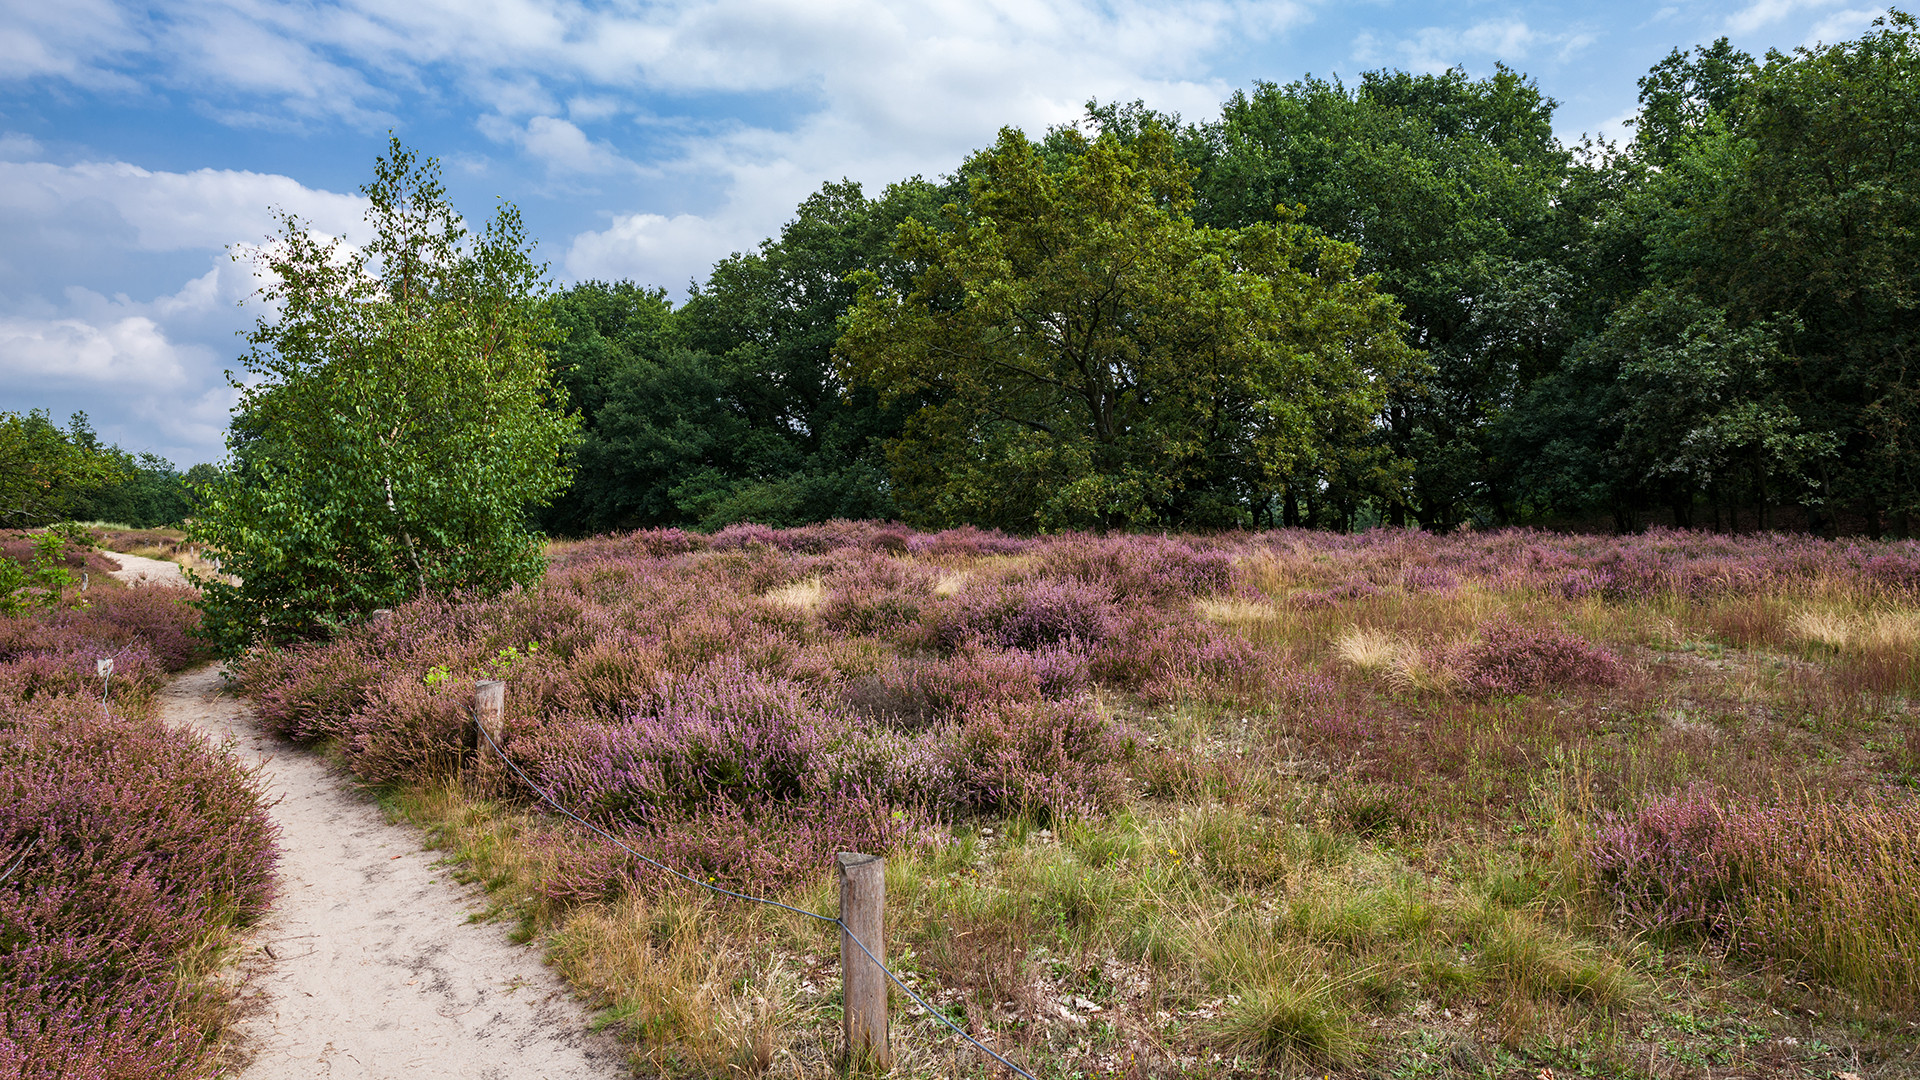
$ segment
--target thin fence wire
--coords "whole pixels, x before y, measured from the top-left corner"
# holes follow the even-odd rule
[[[649,866],[716,894],[780,909],[837,927],[897,987],[926,1013],[943,1023],[956,1034],[1004,1066],[1028,1080],[1038,1080],[1033,1074],[986,1045],[963,1029],[944,1013],[932,1006],[875,957],[874,953],[841,920],[773,900],[723,888],[664,864],[634,849],[612,833],[575,813],[563,805],[515,763],[494,739],[490,731],[476,719],[474,726],[482,738],[506,767],[547,806],[615,845]]]

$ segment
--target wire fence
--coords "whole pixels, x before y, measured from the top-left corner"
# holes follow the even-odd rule
[[[485,724],[476,719],[474,726],[480,737],[506,767],[543,803],[561,815],[575,822],[651,867],[713,893],[790,912],[836,927],[904,994],[923,1010],[969,1043],[1008,1069],[1029,1080],[1038,1080],[1032,1073],[986,1045],[962,1028],[943,1012],[935,1008],[899,978],[894,971],[879,961],[871,949],[850,930],[842,919],[823,915],[774,900],[726,889],[664,864],[631,847],[614,834],[565,807],[509,757]]]

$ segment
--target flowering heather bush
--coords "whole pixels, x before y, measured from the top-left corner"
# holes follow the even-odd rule
[[[933,534],[914,534],[908,538],[907,549],[910,553],[938,557],[965,557],[1010,556],[1022,554],[1034,545],[1033,541],[1008,536],[997,530],[983,530],[964,525],[956,528]]]
[[[1034,813],[1047,820],[1087,815],[1109,805],[1121,789],[1121,766],[1133,753],[1130,744],[1083,699],[1067,701],[1009,700],[985,703],[970,709],[951,742],[952,770],[963,800],[977,811]]]
[[[113,678],[114,700],[124,706],[141,706],[169,672],[180,669],[200,656],[198,644],[190,635],[198,623],[198,612],[189,605],[190,590],[155,587],[138,589],[104,589],[91,593],[95,598],[87,609],[61,609],[45,613],[0,618],[0,700],[27,701],[66,694],[98,698],[102,688],[95,666],[98,659],[111,658],[116,662]]]
[[[1053,540],[1040,548],[1039,571],[1106,590],[1122,604],[1142,601],[1159,602],[1220,594],[1233,590],[1237,580],[1233,558],[1223,551],[1197,546],[1194,542],[1154,536],[1105,537],[1073,536]]]
[[[1041,579],[973,586],[932,609],[927,619],[929,643],[946,652],[972,640],[1003,649],[1038,650],[1072,643],[1084,648],[1096,645],[1106,636],[1113,599],[1105,589],[1077,582]]]
[[[1447,655],[1444,662],[1453,669],[1468,692],[1487,696],[1521,694],[1544,689],[1617,685],[1624,678],[1626,667],[1614,654],[1558,627],[1537,625],[1529,626],[1501,618],[1482,624],[1476,641]]]
[[[1726,818],[1712,789],[1695,785],[1684,791],[1655,799],[1626,816],[1608,814],[1592,842],[1590,854],[1594,868],[1624,915],[1638,927],[1663,930],[1682,928],[1709,935],[1729,930],[1738,893],[1726,845]]]
[[[0,1076],[160,1078],[213,1075],[207,1034],[219,1017],[219,999],[181,982],[177,969],[181,955],[219,927],[250,921],[266,909],[274,859],[273,834],[254,777],[226,756],[153,720],[117,712],[109,719],[90,696],[37,695],[31,703],[0,703],[0,867],[22,859],[0,887]]]
[[[872,636],[897,636],[917,623],[923,609],[931,599],[932,577],[923,569],[889,559],[868,559],[853,564],[832,577],[830,591],[820,609],[821,618],[827,628],[839,633]]]
[[[1182,613],[1148,608],[1131,611],[1098,646],[1089,662],[1089,674],[1099,683],[1134,691],[1153,701],[1169,701],[1183,696],[1232,697],[1263,691],[1269,678],[1267,662],[1245,638]]]
[[[1434,592],[1448,592],[1457,588],[1459,583],[1455,574],[1448,570],[1432,566],[1416,565],[1407,567],[1402,574],[1402,585],[1409,593]]]
[[[1797,962],[1822,979],[1867,993],[1892,1006],[1920,1002],[1920,803],[1866,795],[1844,802],[1809,793],[1771,807],[1738,800],[1709,788],[1699,786],[1653,799],[1628,814],[1605,816],[1590,843],[1590,859],[1599,879],[1625,918],[1638,927],[1707,935],[1749,955]]]

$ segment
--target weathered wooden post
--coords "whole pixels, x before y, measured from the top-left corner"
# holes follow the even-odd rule
[[[504,737],[504,698],[506,682],[498,680],[483,680],[476,683],[472,707],[474,730],[471,736],[476,749],[481,748],[490,739],[497,746],[501,745]]]
[[[889,984],[881,966],[885,962],[884,899],[884,860],[876,856],[844,852],[836,856],[840,886],[841,954],[846,1045],[849,1068],[869,1065],[883,1072],[892,1068],[888,1015]],[[863,952],[850,935],[857,936],[867,949]]]

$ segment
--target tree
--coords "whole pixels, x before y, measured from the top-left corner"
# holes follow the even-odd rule
[[[1719,511],[1750,499],[1765,524],[1770,503],[1799,502],[1816,531],[1833,531],[1839,511],[1853,509],[1870,533],[1909,530],[1920,496],[1920,383],[1913,377],[1920,292],[1920,132],[1911,103],[1920,95],[1920,34],[1912,18],[1895,10],[1859,40],[1769,55],[1758,67],[1724,43],[1670,56],[1644,78],[1636,139],[1618,173],[1628,178],[1589,234],[1587,267],[1606,295],[1567,369],[1530,402],[1560,420],[1516,420],[1510,454],[1532,491],[1602,491],[1624,523],[1641,503],[1665,504],[1684,525],[1703,496]],[[1593,430],[1609,429],[1600,456],[1582,461],[1567,451],[1583,416]],[[1540,464],[1558,460],[1573,470],[1561,479],[1541,474]]]
[[[576,429],[541,346],[556,335],[544,300],[543,267],[535,265],[516,209],[504,204],[483,231],[471,234],[447,201],[435,159],[418,157],[394,139],[365,188],[371,237],[361,246],[315,236],[291,214],[258,258],[268,280],[261,293],[275,308],[253,329],[229,444],[232,466],[206,490],[189,536],[219,554],[223,571],[239,580],[202,579],[207,628],[226,648],[312,636],[329,625],[424,594],[491,593],[536,580],[544,565],[540,538],[527,527],[528,510],[548,502],[566,483],[564,456]]]
[[[918,271],[902,284],[867,273],[837,349],[846,381],[874,385],[886,399],[924,401],[889,447],[895,499],[915,521],[939,525],[965,521],[1016,529],[1232,525],[1248,522],[1272,504],[1285,475],[1326,452],[1325,432],[1366,426],[1383,402],[1384,388],[1414,366],[1394,304],[1353,271],[1359,252],[1290,221],[1226,230],[1205,228],[1192,221],[1191,171],[1179,161],[1173,135],[1154,123],[1128,143],[1111,134],[1089,142],[1068,130],[1038,146],[1012,128],[967,163],[968,198],[946,206],[944,231],[910,219],[900,227],[896,255]]]
[[[26,413],[0,412],[0,525],[17,528],[38,526],[73,515],[91,491],[126,480],[130,466],[122,456],[100,445],[83,412],[73,414],[65,431],[54,425],[43,409]]]
[[[1457,69],[1434,75],[1369,71],[1352,87],[1311,77],[1285,86],[1264,82],[1226,101],[1220,122],[1190,130],[1188,157],[1198,163],[1196,218],[1223,229],[1278,220],[1282,212],[1360,250],[1359,273],[1378,275],[1380,289],[1401,302],[1410,345],[1427,356],[1428,375],[1395,388],[1374,435],[1399,460],[1412,462],[1411,483],[1365,491],[1396,523],[1409,514],[1441,529],[1473,515],[1502,516],[1504,502],[1489,442],[1492,426],[1528,383],[1554,368],[1570,341],[1564,251],[1553,210],[1571,161],[1551,131],[1554,104],[1526,77],[1502,67],[1490,78],[1473,80]]]

